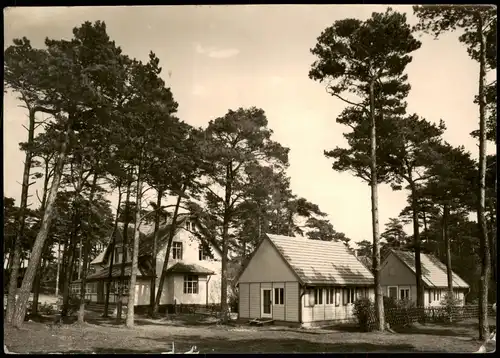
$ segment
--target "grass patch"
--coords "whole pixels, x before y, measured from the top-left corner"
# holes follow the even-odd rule
[[[8,327],[4,330],[4,340],[9,350],[19,353],[50,353],[57,352],[76,353],[158,353],[170,350],[173,341],[177,352],[185,352],[195,344],[201,353],[275,353],[340,352],[449,352],[456,353],[473,352],[478,349],[477,336],[477,323],[469,322],[457,324],[455,329],[433,325],[424,327],[427,331],[406,331],[395,334],[371,332],[367,333],[329,330],[307,330],[278,327],[222,326],[209,323],[200,324],[193,314],[190,322],[184,317],[175,317],[153,320],[138,317],[136,327],[129,329],[116,324],[115,320],[92,317],[89,313],[89,318],[86,324],[70,324],[59,326],[52,326],[38,322],[28,322],[19,330]],[[436,334],[441,331],[447,334]]]

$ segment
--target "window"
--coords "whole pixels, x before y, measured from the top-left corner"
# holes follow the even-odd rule
[[[454,295],[455,299],[459,299],[459,291],[458,290],[454,290]]]
[[[388,289],[388,295],[390,298],[397,299],[398,292],[397,291],[397,286],[389,286]]]
[[[320,304],[319,305],[323,304],[323,289],[321,288],[317,289],[315,289],[315,303],[316,305]]]
[[[120,261],[122,254],[122,249],[120,248],[115,248],[114,259],[114,263],[120,263],[121,259]]]
[[[284,288],[275,288],[274,291],[274,304],[277,305],[283,305],[284,303]]]
[[[441,295],[441,291],[439,290],[434,290],[433,293],[434,293],[433,296],[433,300],[436,301],[440,301]]]
[[[209,259],[211,255],[210,254],[210,249],[204,245],[200,245],[199,250],[199,261],[209,260],[207,259]]]
[[[354,303],[355,299],[355,289],[353,288],[344,288],[343,291],[344,295],[343,299],[344,305],[350,304]]]
[[[198,276],[189,275],[185,275],[184,278],[184,294],[198,294]]]
[[[185,228],[188,230],[190,230],[190,221],[186,221],[185,224]]]
[[[340,306],[341,298],[341,292],[339,288],[335,288],[335,306]]]
[[[182,260],[183,251],[182,242],[174,242],[173,245],[173,259]]]
[[[332,288],[330,288],[326,290],[326,304],[329,305],[334,304],[335,295],[334,294],[334,289]]]
[[[400,299],[410,299],[410,289],[406,287],[400,287],[399,291],[400,293]]]
[[[191,231],[196,232],[196,226],[194,222],[191,222]]]

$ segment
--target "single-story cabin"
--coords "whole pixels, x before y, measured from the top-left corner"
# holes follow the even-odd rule
[[[348,320],[353,318],[352,310],[354,301],[360,297],[368,297],[374,300],[374,279],[372,274],[348,249],[343,243],[267,234],[260,243],[236,279],[239,289],[239,320],[268,319],[278,323],[307,326],[320,326]]]
[[[416,284],[415,256],[413,252],[398,250],[391,250],[382,263],[381,268],[381,282],[384,295],[398,299],[409,299],[416,302],[417,295]],[[424,290],[425,306],[439,306],[447,291],[447,273],[446,266],[438,259],[433,255],[421,253],[422,278],[424,285]],[[452,273],[453,283],[453,290],[455,298],[461,301],[462,306],[465,301],[465,297],[469,290],[469,285],[455,273]]]

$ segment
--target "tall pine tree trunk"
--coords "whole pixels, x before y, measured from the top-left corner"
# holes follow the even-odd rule
[[[28,145],[26,149],[25,159],[23,172],[23,176],[21,198],[18,216],[18,229],[14,241],[12,257],[13,262],[10,273],[6,318],[7,323],[11,323],[13,319],[17,304],[16,298],[18,283],[18,278],[21,261],[21,241],[24,237],[24,233],[25,225],[28,194],[30,183],[30,172],[33,156],[31,145],[34,139],[35,125],[35,110],[29,108]]]
[[[380,264],[380,245],[379,226],[378,203],[378,188],[376,147],[377,149],[376,136],[375,96],[374,91],[375,80],[372,80],[370,84],[370,172],[372,224],[373,246],[373,251],[372,260],[375,289],[375,308],[378,330],[383,331],[385,328],[385,321],[383,301],[383,295],[381,283]]]
[[[66,251],[67,259],[67,265],[65,268],[65,272],[63,286],[63,303],[61,315],[65,317],[68,315],[70,300],[70,290],[71,282],[73,279],[73,270],[75,262],[75,256],[77,237],[79,233],[80,227],[78,223],[78,212],[79,208],[75,198],[73,205],[72,223],[73,229],[71,235],[69,239],[69,245]]]
[[[153,244],[152,263],[152,275],[150,293],[150,313],[151,317],[155,317],[155,311],[154,307],[155,305],[156,281],[157,271],[156,267],[157,263],[157,245],[159,237],[159,231],[161,208],[161,204],[163,195],[163,191],[160,187],[157,191],[157,198],[155,218],[154,225]]]
[[[109,264],[108,279],[106,283],[106,293],[104,307],[103,317],[108,317],[109,301],[110,297],[110,293],[112,281],[112,269],[114,261],[115,248],[116,242],[116,238],[118,227],[118,223],[120,212],[121,201],[122,197],[121,187],[122,186],[118,185],[118,201],[115,220],[111,237],[110,249],[111,251],[110,256],[108,262]]]
[[[489,338],[488,307],[488,300],[490,273],[491,266],[487,225],[485,212],[486,190],[486,147],[487,143],[486,138],[486,103],[485,88],[486,66],[486,35],[483,30],[484,24],[481,11],[477,11],[477,33],[479,41],[479,51],[480,61],[478,94],[479,110],[479,188],[477,208],[477,213],[480,236],[479,240],[480,244],[481,269],[480,284],[479,307],[479,334],[480,340],[485,340]]]
[[[449,209],[447,204],[444,204],[443,207],[443,239],[445,247],[446,255],[447,280],[448,294],[450,298],[453,297],[453,284],[452,271],[451,254],[451,250],[450,239],[448,233],[448,223]]]
[[[57,259],[56,276],[55,293],[56,299],[58,299],[59,293],[59,287],[60,275],[61,257],[60,252],[61,254],[61,247],[60,240],[58,237],[58,244]]]
[[[126,327],[133,328],[134,324],[134,312],[136,289],[136,282],[138,270],[138,258],[139,248],[141,217],[142,189],[142,163],[140,163],[138,167],[136,195],[135,221],[134,228],[134,236],[132,256],[132,263],[129,290],[127,310]]]
[[[410,175],[410,180],[409,182],[411,190],[412,219],[413,223],[413,242],[415,258],[416,285],[417,295],[417,307],[424,307],[425,302],[424,293],[424,288],[422,278],[421,251],[421,245],[419,228],[418,213],[418,204],[417,191],[416,186],[411,177],[411,172]]]
[[[81,275],[80,296],[80,305],[78,315],[78,322],[83,323],[85,314],[85,300],[86,282],[86,278],[88,271],[88,266],[90,250],[91,229],[92,211],[92,204],[97,187],[98,174],[95,170],[94,174],[89,195],[87,210],[88,209],[87,227],[85,231],[85,239],[83,247],[83,262]]]
[[[32,250],[31,259],[27,268],[25,274],[21,287],[19,291],[19,296],[14,315],[11,324],[16,327],[21,327],[25,316],[34,278],[41,256],[45,241],[47,237],[54,214],[55,204],[66,156],[66,154],[72,129],[73,115],[70,114],[65,132],[64,140],[62,141],[51,187],[43,217],[40,230],[37,235]]]
[[[179,208],[187,186],[184,183],[178,196],[174,210],[172,221],[170,225],[167,247],[164,261],[161,274],[155,299],[155,303],[153,309],[153,315],[158,315],[159,306],[161,301],[161,297],[166,279],[167,275],[168,264],[170,255],[171,248],[173,240],[177,227],[177,220]]]
[[[229,226],[231,218],[231,208],[232,186],[233,177],[232,168],[232,163],[230,160],[226,165],[226,181],[224,205],[224,211],[222,231],[222,242],[221,277],[221,319],[224,324],[228,322],[229,318],[229,310],[227,294],[227,288],[228,284],[227,275],[227,267],[229,243]]]
[[[33,298],[32,315],[38,315],[38,306],[39,294],[41,287],[41,281],[43,269],[42,263],[41,261],[40,267],[36,274],[33,289]],[[50,172],[50,160],[45,159],[45,164],[44,183],[40,211],[43,213],[44,212],[47,198],[47,194],[49,189],[49,182],[51,177]],[[46,244],[45,250],[50,252],[53,246]],[[56,291],[56,299],[57,297],[57,289]]]
[[[128,229],[130,221],[130,200],[132,180],[129,177],[127,185],[126,204],[124,213],[125,217],[123,228],[122,253],[122,259],[120,273],[118,296],[117,309],[117,322],[120,322],[122,314],[125,279],[125,268],[127,263],[128,247]],[[133,175],[129,170],[129,176]]]

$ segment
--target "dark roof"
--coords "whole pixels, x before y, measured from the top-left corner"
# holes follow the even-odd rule
[[[357,257],[360,262],[368,269],[371,271],[373,266],[372,264],[372,260],[370,257],[361,255],[360,256],[358,255]]]
[[[87,277],[87,281],[92,281],[106,279],[109,277],[109,268],[104,268],[92,274]],[[118,265],[113,265],[112,270],[112,278],[121,278],[121,264],[116,264]],[[145,278],[152,277],[152,275],[146,273],[144,269],[139,266],[138,271],[137,277],[141,277]],[[127,263],[125,267],[125,272],[122,278],[127,278],[131,276],[131,267],[132,269],[131,263]]]
[[[438,259],[433,255],[421,253],[422,279],[425,285],[429,287],[447,287],[447,273],[446,266]],[[416,273],[415,264],[415,257],[414,252],[398,250],[392,250],[392,253],[406,265],[414,274]],[[465,281],[452,271],[453,286],[457,288],[468,288],[469,286]]]
[[[211,275],[215,274],[214,272],[199,265],[195,264],[187,264],[179,262],[170,267],[167,271],[169,273],[183,273],[202,274]]]
[[[139,257],[153,254],[154,236],[154,224],[142,224],[140,230]],[[171,225],[171,219],[160,223],[159,232],[159,237],[157,241],[157,250],[163,247],[168,242],[168,235]],[[105,250],[96,257],[90,264],[100,264],[105,262],[110,252],[109,250],[111,245],[109,243]],[[118,223],[119,225],[116,232],[116,245],[123,242],[124,223]],[[133,246],[134,229],[133,224],[128,226],[128,237],[127,239],[129,248],[132,252]],[[179,214],[177,220],[177,230],[181,229],[181,225],[189,216],[185,214]]]

